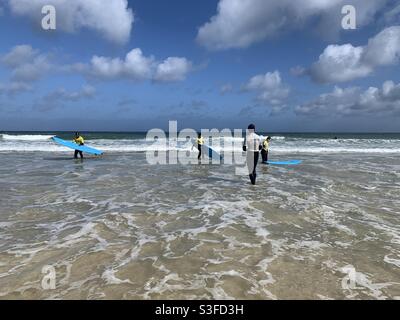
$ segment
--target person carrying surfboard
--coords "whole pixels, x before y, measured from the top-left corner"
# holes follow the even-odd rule
[[[256,168],[259,158],[259,151],[262,149],[260,137],[255,133],[255,125],[251,123],[248,127],[245,140],[243,147],[243,151],[247,151],[247,155],[246,160],[249,173],[249,177],[252,184],[255,185],[256,181]]]
[[[198,157],[198,159],[199,161],[202,156],[202,147],[204,144],[204,139],[199,131],[198,136],[198,138],[196,140],[197,147],[199,152]]]
[[[84,145],[84,139],[77,131],[73,140],[73,142],[81,146]],[[79,154],[81,159],[83,159],[83,152],[79,150],[75,150],[74,154],[74,158],[77,159]]]
[[[263,163],[267,163],[268,159],[269,143],[271,139],[271,137],[270,136],[266,136],[268,137],[264,139],[262,146],[261,154],[262,156],[262,161]]]

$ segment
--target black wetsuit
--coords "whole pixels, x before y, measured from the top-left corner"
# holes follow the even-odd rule
[[[249,151],[247,151],[247,164],[249,173],[249,177],[251,181],[252,184],[255,185],[256,179],[256,169],[259,159],[259,152]]]
[[[198,144],[197,149],[198,147],[199,154],[198,155],[198,159],[200,159],[202,154],[202,145],[200,144]]]
[[[78,158],[78,154],[79,154],[81,159],[83,159],[83,152],[78,150],[75,150],[74,154],[74,158],[77,159]]]
[[[261,153],[262,157],[262,161],[263,163],[268,161],[268,149],[267,151],[264,149],[262,149]]]

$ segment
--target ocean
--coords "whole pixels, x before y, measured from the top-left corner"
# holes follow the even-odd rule
[[[186,139],[168,140],[146,141],[144,133],[83,133],[87,144],[106,152],[102,157],[87,156],[84,160],[72,160],[73,151],[57,145],[49,139],[55,135],[71,141],[72,132],[2,132],[0,136],[0,299],[329,299],[400,299],[400,134],[290,133],[271,133],[269,160],[301,159],[302,163],[296,166],[273,166],[257,164],[257,185],[252,186],[246,174],[238,174],[237,166],[231,163],[209,164],[205,159],[188,164],[148,164],[147,152],[183,152],[196,159],[197,153]],[[241,155],[241,138],[216,137],[220,144],[214,148],[223,154],[230,152]]]

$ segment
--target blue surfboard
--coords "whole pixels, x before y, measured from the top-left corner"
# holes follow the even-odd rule
[[[219,161],[223,160],[223,156],[219,154],[219,153],[209,146],[205,144],[203,144],[202,147],[202,153],[207,155],[210,159],[215,160],[219,160]],[[195,139],[192,139],[192,143],[193,143],[192,149],[196,146],[197,148],[197,144]]]
[[[273,161],[263,162],[264,164],[275,165],[297,165],[302,163],[302,160],[290,160],[286,161]]]
[[[209,158],[213,160],[222,160],[223,158],[219,153],[210,147],[205,144],[203,144],[202,147],[202,152],[203,152],[208,155]]]
[[[102,155],[103,153],[102,151],[86,146],[85,145],[81,146],[73,142],[68,141],[61,139],[57,137],[52,137],[52,140],[57,143],[61,145],[69,148],[74,150],[78,150],[87,153],[97,155]]]

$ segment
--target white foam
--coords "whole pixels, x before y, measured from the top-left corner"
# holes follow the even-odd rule
[[[361,153],[374,154],[378,153],[379,154],[383,153],[391,154],[389,153],[395,154],[400,153],[400,148],[365,148],[359,147],[361,148],[343,147],[339,148],[331,147],[271,147],[270,150],[271,152],[284,153],[310,153],[314,154],[343,153]]]
[[[121,284],[125,283],[134,284],[128,279],[126,279],[122,280],[116,277],[115,274],[115,270],[109,269],[104,271],[101,277],[104,279],[107,284]]]
[[[274,137],[270,145],[270,154],[342,154],[346,153],[363,154],[400,154],[400,140],[367,139],[349,139],[338,142],[333,140],[325,139],[302,139],[298,138],[286,139],[282,136]],[[193,148],[193,143],[184,139],[160,139],[157,141],[149,141],[143,139],[122,139],[118,140],[108,139],[104,139],[86,140],[87,145],[107,152],[118,153],[150,152],[155,151],[161,152],[174,151],[187,151],[197,155],[197,148]],[[70,152],[70,149],[60,146],[49,140],[51,135],[12,135],[2,134],[0,141],[0,152]],[[226,157],[230,155],[227,153],[241,153],[243,138],[237,137],[215,137],[208,144],[219,153],[224,152]]]
[[[387,255],[385,255],[384,260],[387,263],[395,265],[395,266],[400,268],[400,259],[391,258]]]
[[[0,135],[1,139],[2,139],[6,141],[44,141],[48,140],[54,136],[50,135],[14,135],[2,134]]]

